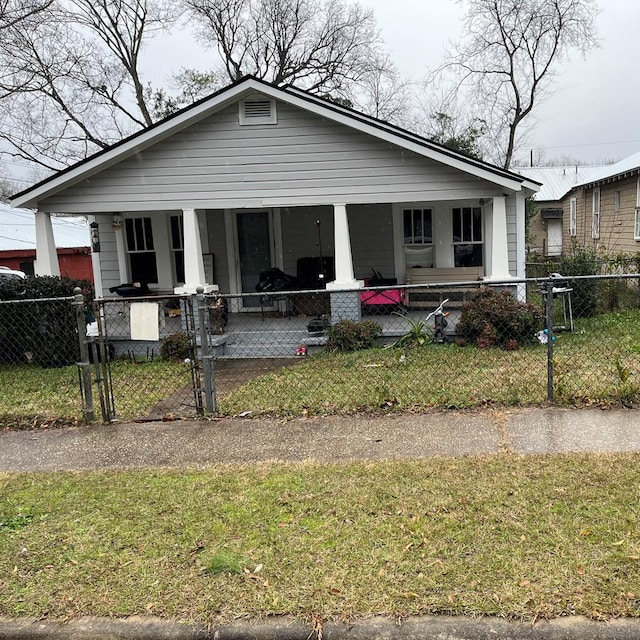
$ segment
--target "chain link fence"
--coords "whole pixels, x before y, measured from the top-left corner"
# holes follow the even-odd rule
[[[99,300],[87,307],[80,298],[0,302],[0,414],[4,422],[20,415],[28,422],[43,414],[49,419],[164,420],[207,414],[232,415],[303,415],[365,411],[423,411],[430,408],[463,408],[541,404],[552,400],[565,405],[634,404],[640,397],[639,273],[610,276],[544,277],[498,283],[465,282],[427,285],[388,286],[342,291],[281,291],[240,295],[155,296],[147,298]]]
[[[82,417],[79,379],[76,364],[80,358],[80,347],[78,338],[76,316],[72,297],[31,300],[0,301],[0,424],[16,424],[38,425],[55,421],[74,421]]]

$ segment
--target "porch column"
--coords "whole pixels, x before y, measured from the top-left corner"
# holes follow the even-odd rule
[[[493,204],[486,231],[488,237],[490,249],[487,261],[487,267],[486,280],[503,280],[510,279],[508,255],[507,220],[506,211],[506,197],[493,197]]]
[[[343,319],[349,319],[357,321],[361,320],[360,290],[365,282],[356,280],[354,276],[351,246],[346,204],[335,204],[334,210],[335,281],[327,283],[326,289],[335,292],[331,294],[331,323],[333,324]]]
[[[195,293],[198,287],[203,287],[205,294],[213,290],[217,290],[217,286],[209,285],[206,282],[201,238],[197,211],[194,209],[183,209],[184,245],[184,256],[185,278],[184,286],[175,288],[174,292],[178,294]]]
[[[36,211],[35,215],[36,249],[35,274],[38,275],[60,276],[60,272],[50,213],[40,211]]]
[[[363,281],[357,281],[354,276],[350,237],[346,207],[346,204],[336,204],[334,207],[334,236],[335,258],[335,281],[327,283],[327,289],[354,289],[363,287]]]

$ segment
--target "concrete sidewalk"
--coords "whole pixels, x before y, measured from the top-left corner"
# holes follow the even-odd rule
[[[0,472],[168,467],[187,467],[272,461],[305,461],[337,462],[351,460],[401,458],[411,459],[435,456],[454,456],[497,453],[614,452],[640,451],[640,412],[633,409],[584,409],[533,408],[523,409],[435,412],[417,415],[395,414],[384,416],[336,416],[285,420],[240,418],[206,421],[101,425],[49,430],[0,432]]]

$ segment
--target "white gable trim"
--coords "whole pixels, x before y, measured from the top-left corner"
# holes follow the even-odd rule
[[[538,191],[537,183],[497,168],[493,169],[454,153],[439,150],[436,145],[408,132],[394,131],[392,126],[365,116],[348,111],[337,106],[327,106],[308,94],[292,89],[281,89],[251,78],[239,82],[153,126],[138,133],[108,149],[69,168],[19,194],[10,201],[13,207],[36,207],[38,202],[138,152],[151,146],[251,94],[257,92],[316,114],[407,150],[465,172],[509,190],[519,191],[523,188]]]

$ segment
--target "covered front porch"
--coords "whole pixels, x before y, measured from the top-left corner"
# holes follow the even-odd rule
[[[124,283],[141,283],[155,294],[194,294],[200,286],[207,293],[215,291],[230,295],[230,313],[265,312],[265,299],[240,294],[254,294],[262,273],[274,267],[296,279],[294,289],[323,289],[329,292],[356,290],[381,281],[390,284],[425,284],[470,281],[501,281],[524,276],[523,240],[524,236],[524,195],[519,192],[506,196],[430,202],[356,203],[312,206],[212,209],[185,208],[181,210],[105,213],[92,216],[92,257],[98,298],[116,297],[115,288]],[[36,270],[37,274],[59,274],[49,213],[36,212],[38,255]],[[267,304],[267,311],[278,311],[283,303]],[[332,321],[337,317],[332,303]]]

